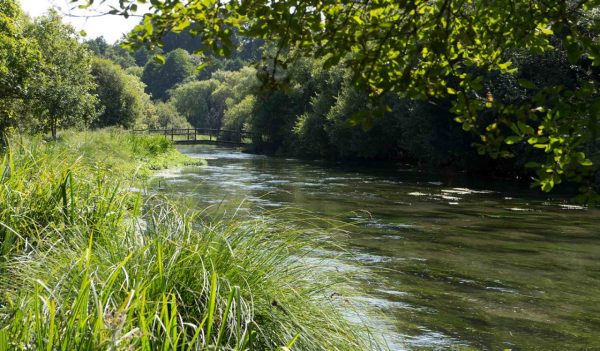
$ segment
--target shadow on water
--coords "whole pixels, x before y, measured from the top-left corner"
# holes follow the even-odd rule
[[[165,191],[190,200],[200,208],[213,205],[214,211],[234,211],[242,203],[242,211],[252,212],[290,206],[305,209],[324,217],[358,224],[341,244],[353,254],[346,264],[357,262],[370,268],[368,272],[356,276],[356,283],[365,293],[364,302],[385,312],[387,326],[393,330],[400,341],[390,343],[393,348],[428,350],[455,348],[534,350],[585,350],[600,349],[600,258],[599,211],[584,209],[568,203],[566,198],[551,198],[519,185],[497,182],[483,186],[466,179],[458,180],[450,186],[433,175],[412,171],[394,172],[389,170],[325,165],[321,163],[244,154],[233,150],[203,146],[180,147],[185,153],[208,160],[208,166],[185,168],[160,174]]]

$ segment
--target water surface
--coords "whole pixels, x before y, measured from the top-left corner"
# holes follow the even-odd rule
[[[208,166],[184,168],[161,173],[161,187],[168,192],[188,199],[201,208],[208,206],[223,211],[245,210],[253,212],[292,206],[309,210],[323,217],[359,224],[343,239],[342,246],[353,254],[350,260],[372,268],[369,274],[357,275],[355,283],[365,294],[365,302],[382,312],[388,318],[379,322],[392,332],[385,334],[391,348],[413,350],[479,349],[490,350],[600,350],[600,211],[583,209],[559,198],[550,199],[525,187],[499,183],[482,185],[466,180],[443,181],[437,176],[411,171],[353,167],[245,154],[234,150],[204,146],[181,147],[182,152],[208,160]]]

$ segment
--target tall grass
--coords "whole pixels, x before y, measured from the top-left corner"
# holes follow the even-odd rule
[[[41,140],[13,139],[8,152],[3,157],[0,184],[0,233],[2,240],[2,259],[0,277],[0,350],[27,349],[50,350],[260,350],[292,348],[302,350],[363,350],[372,348],[361,329],[341,317],[342,300],[330,293],[338,277],[308,265],[303,258],[311,248],[291,226],[266,221],[231,218],[207,219],[158,197],[146,197],[126,190],[147,170],[180,160],[186,162],[169,143],[159,138],[136,137],[114,132],[70,134],[57,143],[45,143]],[[163,158],[163,164],[148,164],[148,157]]]

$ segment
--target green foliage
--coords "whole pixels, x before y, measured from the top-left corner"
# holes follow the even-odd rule
[[[161,198],[151,197],[143,199],[140,193],[126,190],[138,184],[135,170],[146,156],[168,156],[174,149],[170,142],[160,137],[141,137],[117,131],[67,134],[57,143],[42,143],[38,140],[13,140],[3,162],[0,181],[2,253],[0,321],[0,349],[63,349],[96,350],[137,349],[148,350],[185,349],[273,349],[285,345],[307,350],[362,350],[376,346],[368,342],[360,327],[346,321],[340,313],[341,301],[328,292],[333,286],[345,296],[352,293],[336,283],[344,279],[338,272],[328,273],[318,263],[308,266],[304,258],[315,243],[293,230],[290,224],[278,225],[267,220],[242,220],[237,218],[206,220]]]
[[[136,66],[132,66],[125,69],[125,71],[126,73],[133,76],[138,77],[141,81],[141,78],[143,74],[143,67]]]
[[[160,100],[166,100],[167,96],[167,91],[183,81],[193,74],[195,67],[189,54],[184,49],[177,49],[167,54],[164,64],[154,61],[149,61],[144,68],[142,76],[142,80],[147,86],[147,92],[151,95],[153,99]]]
[[[254,103],[254,99],[251,94],[258,85],[255,68],[245,67],[238,71],[217,71],[213,73],[211,79],[198,81],[192,81],[182,84],[170,91],[170,98],[169,103],[196,128],[233,129],[241,131],[250,121]]]
[[[130,52],[130,51],[123,48],[117,43],[113,44],[113,45],[109,46],[105,53],[105,56],[125,69],[132,67],[136,67],[136,62],[134,56]]]
[[[249,129],[248,125],[252,118],[253,109],[256,103],[256,98],[252,95],[246,95],[241,101],[237,102],[231,99],[226,100],[228,106],[224,113],[222,128],[228,130],[244,131]]]
[[[75,31],[71,26],[63,24],[61,19],[57,12],[51,10],[46,16],[40,17],[28,28],[29,35],[36,40],[44,59],[39,64],[40,73],[36,77],[36,83],[32,87],[30,108],[35,112],[35,120],[30,123],[38,125],[43,131],[51,131],[53,138],[56,138],[57,129],[76,126],[86,127],[96,116],[95,110],[98,99],[89,92],[96,86],[90,73],[91,69],[91,55],[79,41]]]
[[[28,81],[36,71],[35,60],[39,58],[36,43],[24,36],[24,30],[26,25],[26,21],[17,2],[12,0],[7,0],[0,3],[0,99],[12,97],[21,97],[25,95],[27,87]]]
[[[7,0],[0,3],[0,133],[3,133],[6,128],[14,124],[17,116],[15,112],[15,104],[30,94],[29,89],[39,69],[37,63],[42,59],[36,41],[24,35],[27,23],[16,0]]]
[[[125,69],[136,66],[136,62],[135,58],[130,51],[123,48],[117,43],[110,46],[102,36],[101,36],[94,39],[91,39],[84,42],[87,48],[91,51],[97,56],[107,58],[118,64]]]
[[[194,81],[183,84],[177,87],[170,92],[170,98],[169,103],[173,105],[181,115],[185,117],[190,124],[197,128],[219,128],[220,124],[219,114],[220,108],[217,100],[213,97],[213,93],[217,90],[219,83],[216,79],[202,81]]]
[[[144,91],[144,84],[136,77],[128,74],[119,66],[107,59],[95,58],[93,62],[92,71],[97,86],[94,92],[98,97],[103,108],[102,112],[94,123],[96,127],[119,126],[126,128],[132,127],[136,122],[145,118],[152,118],[155,112],[149,97]]]
[[[185,11],[179,6],[183,1],[176,0],[163,4],[156,4],[156,11],[147,15],[129,37],[130,45],[154,44],[171,29],[197,28],[198,41],[213,53],[226,56],[235,51],[236,35],[271,41],[275,50],[265,58],[264,82],[275,86],[281,83],[278,74],[302,57],[323,58],[323,67],[328,68],[340,63],[349,69],[355,85],[368,92],[371,99],[381,99],[389,92],[399,92],[410,98],[439,100],[449,98],[453,101],[452,111],[464,129],[481,134],[483,145],[479,150],[494,157],[509,157],[513,154],[502,140],[512,135],[524,137],[519,122],[537,130],[540,118],[545,120],[543,136],[557,141],[551,144],[535,143],[523,145],[530,151],[536,149],[536,145],[549,145],[540,164],[537,184],[547,191],[562,180],[577,180],[591,172],[585,146],[594,137],[586,131],[595,130],[599,82],[594,73],[600,64],[599,15],[600,5],[597,0],[569,1],[486,1],[472,0],[398,1],[386,0],[362,3],[315,0],[301,2],[286,0],[281,1],[225,2],[207,6],[205,2],[196,0],[186,2]],[[568,89],[563,82],[540,89],[538,98],[508,104],[498,102],[486,81],[491,74],[519,75],[518,67],[507,52],[523,50],[528,55],[543,55],[557,47],[562,47],[569,62],[590,73],[588,80]],[[481,115],[489,116],[492,108],[498,119],[490,123]],[[584,152],[584,162],[573,161],[580,152]],[[124,14],[131,8],[124,4]],[[520,80],[527,87],[526,78]]]
[[[148,123],[147,126],[152,129],[169,129],[173,128],[177,129],[192,128],[192,126],[185,117],[182,116],[172,104],[168,103],[159,102],[155,104],[156,114],[156,120],[152,124]]]
[[[104,56],[106,52],[109,47],[109,44],[108,44],[103,36],[98,37],[93,39],[87,40],[84,43],[88,49],[92,52],[97,56]]]

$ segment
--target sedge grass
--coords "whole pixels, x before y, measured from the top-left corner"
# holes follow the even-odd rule
[[[159,197],[143,197],[127,190],[136,177],[144,177],[149,170],[183,158],[163,139],[131,136],[123,132],[107,131],[97,133],[71,133],[55,144],[29,139],[12,140],[8,152],[3,156],[0,184],[0,234],[2,238],[2,258],[0,280],[0,350],[267,350],[291,348],[301,350],[362,350],[374,348],[359,325],[352,324],[342,317],[343,301],[329,293],[341,277],[310,266],[302,259],[312,247],[292,226],[261,220],[245,220],[238,218],[206,218]],[[150,162],[151,158],[163,159],[157,163]]]

